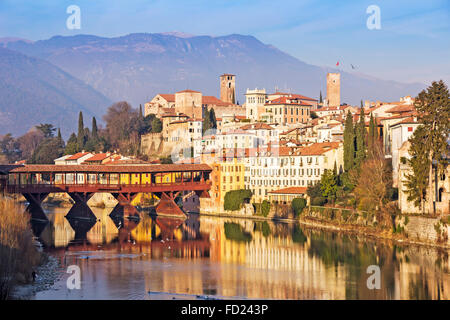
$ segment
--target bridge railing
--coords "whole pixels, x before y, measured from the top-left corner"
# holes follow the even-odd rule
[[[46,189],[50,190],[59,189],[64,189],[67,187],[81,187],[97,189],[110,189],[133,188],[158,187],[185,187],[187,188],[201,185],[205,185],[210,186],[212,181],[208,180],[191,181],[175,182],[161,182],[139,183],[86,183],[88,182],[80,183],[69,183],[45,182],[22,184],[13,184],[7,183],[5,188],[8,192],[12,193],[17,192],[24,189],[31,190],[35,189],[41,191]]]

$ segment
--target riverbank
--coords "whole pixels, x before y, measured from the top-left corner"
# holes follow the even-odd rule
[[[446,244],[437,243],[433,241],[428,241],[413,239],[411,239],[401,234],[396,234],[391,231],[387,230],[380,230],[368,227],[355,226],[339,225],[332,224],[325,221],[316,220],[311,218],[302,218],[298,220],[301,225],[312,228],[316,229],[349,234],[365,236],[365,237],[380,240],[387,240],[391,241],[395,243],[411,245],[415,245],[450,250],[450,246]]]
[[[34,282],[26,284],[16,285],[13,290],[10,296],[10,299],[15,300],[29,300],[33,299],[38,292],[50,289],[57,280],[61,277],[62,271],[58,259],[50,255],[45,255],[45,262],[39,266],[36,270],[36,278]]]
[[[394,233],[390,230],[382,229],[351,224],[343,224],[331,223],[323,219],[313,218],[303,215],[296,219],[288,218],[255,216],[243,215],[221,212],[216,214],[206,213],[201,213],[198,215],[205,216],[244,219],[258,221],[270,221],[286,223],[299,223],[304,226],[311,228],[334,232],[335,232],[359,235],[374,239],[384,240],[388,240],[396,243],[416,245],[450,250],[450,245],[447,243],[440,243],[434,240],[414,239],[410,238],[403,233]]]

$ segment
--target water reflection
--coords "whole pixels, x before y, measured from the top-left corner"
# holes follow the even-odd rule
[[[271,298],[280,299],[449,299],[450,279],[448,252],[423,247],[397,246],[356,237],[302,228],[297,224],[290,224],[238,219],[229,219],[191,215],[185,220],[152,216],[142,213],[130,217],[125,214],[122,207],[113,209],[91,208],[94,219],[83,217],[74,218],[74,211],[68,216],[65,208],[55,208],[47,211],[48,225],[33,225],[33,230],[49,253],[59,256],[63,265],[78,264],[82,270],[82,289],[75,292],[66,290],[63,280],[52,289],[38,294],[36,298],[147,299],[151,298],[148,292],[168,292],[191,295],[217,295],[223,297]],[[367,266],[376,264],[381,267],[381,290],[371,290],[367,289]]]

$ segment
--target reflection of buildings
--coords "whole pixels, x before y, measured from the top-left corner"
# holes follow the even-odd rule
[[[108,210],[94,208],[94,212],[99,220],[86,234],[85,244],[72,243],[75,234],[61,209],[49,214],[50,226],[40,235],[47,245],[60,247],[60,253],[67,264],[78,263],[84,272],[89,274],[87,279],[105,282],[104,287],[113,292],[126,292],[133,290],[169,292],[187,294],[202,294],[237,297],[291,299],[449,299],[450,281],[450,265],[448,256],[431,249],[410,247],[396,248],[380,243],[367,243],[354,238],[345,238],[340,235],[310,230],[301,231],[294,225],[238,219],[222,219],[214,217],[196,216],[178,224],[173,220],[158,221],[159,218],[144,215],[140,221],[130,232],[132,241],[120,241],[117,228],[108,214]],[[381,264],[382,290],[368,290],[366,284],[366,267],[372,264]],[[238,241],[226,238],[224,222],[236,224],[251,237]],[[79,257],[87,252],[105,258],[88,260]]]

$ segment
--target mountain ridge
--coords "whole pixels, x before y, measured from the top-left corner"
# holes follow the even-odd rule
[[[0,134],[10,133],[18,135],[25,133],[32,127],[41,123],[51,123],[56,127],[60,127],[64,136],[75,130],[79,111],[83,111],[85,117],[101,116],[91,104],[99,104],[103,110],[112,102],[80,80],[75,78],[47,61],[25,55],[16,51],[0,47],[0,68],[2,72],[0,79],[0,120],[2,124]]]

